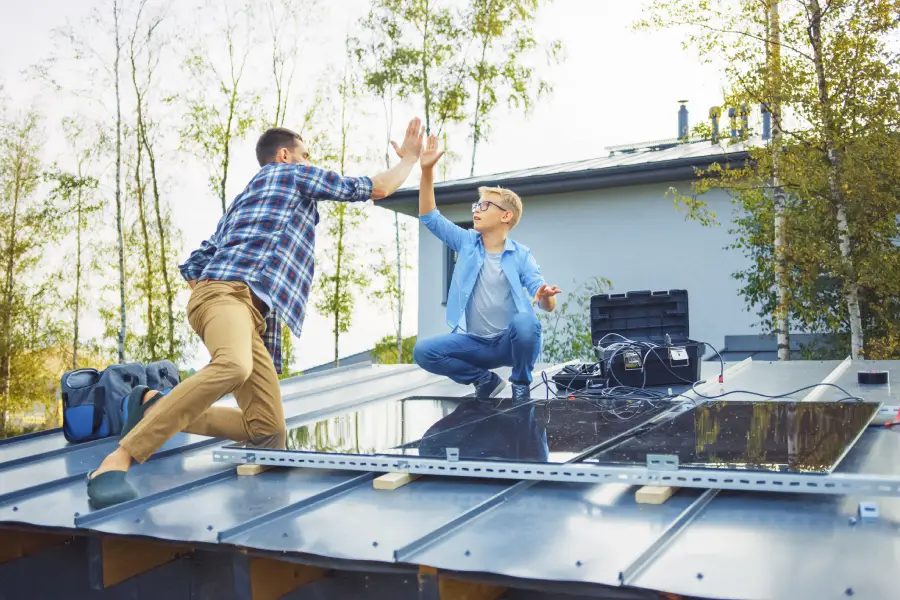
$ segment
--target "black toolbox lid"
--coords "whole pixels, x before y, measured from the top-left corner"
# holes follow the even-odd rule
[[[636,341],[650,341],[663,344],[667,333],[672,341],[689,339],[689,320],[688,291],[675,289],[667,291],[633,291],[622,294],[604,294],[593,296],[590,305],[591,339],[594,346],[608,334],[615,333]],[[605,346],[618,340],[613,335],[603,342]]]

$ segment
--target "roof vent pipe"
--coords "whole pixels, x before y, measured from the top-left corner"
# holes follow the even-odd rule
[[[748,135],[749,127],[749,118],[750,110],[747,104],[741,104],[739,112],[741,119],[741,127],[740,134],[742,139],[746,139]]]
[[[718,142],[720,133],[719,128],[719,120],[721,116],[722,112],[721,108],[717,106],[712,106],[709,111],[709,117],[712,123],[712,140],[714,144]]]
[[[678,139],[682,141],[686,140],[688,137],[688,130],[689,126],[688,121],[688,111],[685,105],[688,100],[679,100],[680,106],[678,114],[678,127],[679,131],[678,135]]]
[[[738,135],[737,130],[737,122],[736,118],[737,112],[735,108],[728,108],[728,114],[730,121],[730,131],[732,140],[736,140]]]
[[[769,140],[772,135],[772,128],[771,113],[766,103],[761,103],[762,125],[762,140]]]

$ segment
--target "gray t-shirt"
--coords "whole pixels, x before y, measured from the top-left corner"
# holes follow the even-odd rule
[[[467,333],[488,338],[497,336],[506,331],[512,318],[516,313],[516,308],[509,283],[501,267],[501,260],[502,252],[494,253],[487,252],[485,256],[485,260],[475,284],[471,297],[466,308]]]

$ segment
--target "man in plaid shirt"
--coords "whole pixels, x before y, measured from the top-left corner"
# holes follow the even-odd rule
[[[88,478],[88,497],[96,509],[138,497],[124,477],[133,460],[142,463],[179,431],[246,442],[255,447],[285,448],[286,431],[278,375],[281,371],[280,324],[282,319],[299,336],[314,272],[315,227],[319,220],[317,201],[324,200],[353,202],[388,197],[404,183],[422,151],[423,133],[420,119],[411,120],[399,151],[403,159],[391,169],[372,177],[348,177],[310,165],[307,148],[299,135],[282,127],[268,130],[258,139],[256,153],[261,169],[232,203],[210,239],[202,243],[179,269],[193,291],[187,307],[188,322],[210,351],[211,363],[170,390],[158,391],[139,386],[125,401],[125,425],[119,445]],[[234,395],[239,408],[212,405],[229,392]]]

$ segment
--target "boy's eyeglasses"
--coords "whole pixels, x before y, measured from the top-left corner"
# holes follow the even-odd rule
[[[495,203],[488,201],[481,201],[473,203],[472,208],[472,213],[479,212],[486,212],[491,205],[495,206],[502,211],[506,212],[509,210]]]

